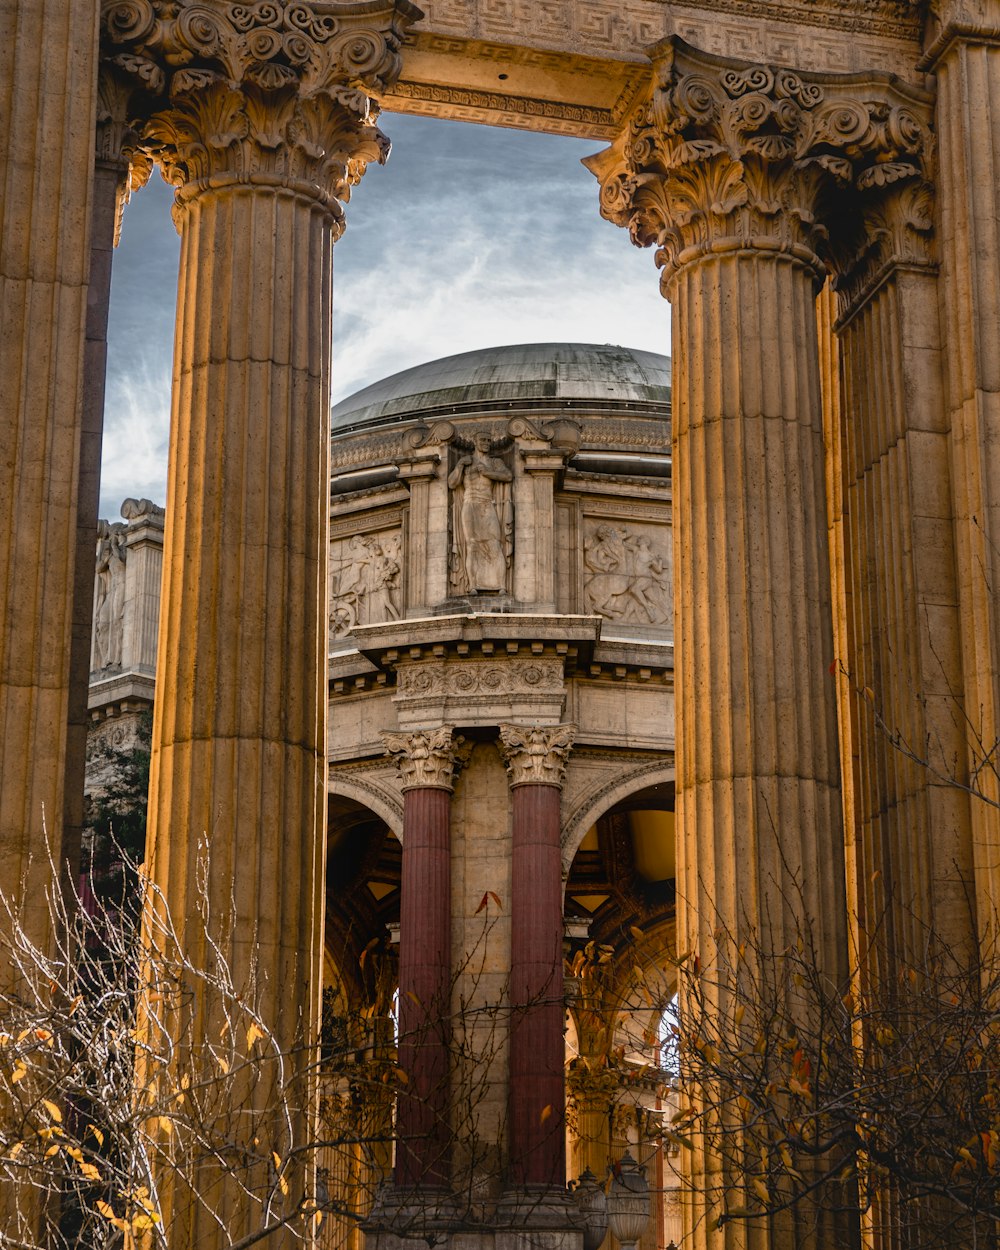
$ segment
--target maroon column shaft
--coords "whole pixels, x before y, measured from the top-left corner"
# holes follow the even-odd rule
[[[563,978],[560,831],[560,788],[550,784],[523,784],[512,789],[512,909],[510,1079],[510,1153],[512,1181],[517,1185],[565,1186]]]
[[[404,795],[404,817],[400,929],[399,1030],[399,1065],[408,1078],[397,1103],[396,1186],[445,1185],[448,1179],[449,1124],[448,1115],[448,1022],[450,1015],[450,846],[449,830],[450,792],[444,788],[410,788]]]

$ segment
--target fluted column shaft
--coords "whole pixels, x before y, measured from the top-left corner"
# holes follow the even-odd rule
[[[409,733],[384,732],[382,736],[387,753],[395,758],[403,781],[404,801],[403,855],[401,877],[399,974],[399,1065],[405,1075],[405,1085],[397,1100],[395,1183],[400,1190],[445,1188],[450,1178],[450,1088],[449,1057],[452,980],[451,961],[451,878],[450,801],[455,777],[469,754],[462,738],[453,736],[452,726],[444,725],[434,730]]]
[[[679,892],[683,899],[681,949],[695,949],[720,922],[737,933],[749,928],[776,950],[795,939],[795,925],[813,921],[833,970],[841,960],[844,919],[840,805],[833,683],[828,670],[833,657],[824,507],[823,453],[812,271],[786,256],[746,251],[702,260],[679,271],[673,291],[673,352],[676,365],[673,394],[675,569],[677,600],[675,667],[679,698],[677,810],[681,830],[697,831],[697,845],[687,836],[679,844]]]
[[[560,799],[565,763],[575,735],[575,726],[529,727],[500,725],[500,748],[508,769],[512,795],[511,888],[511,1013],[509,1065],[509,1172],[514,1187],[540,1187],[562,1190],[565,1184],[565,1070]]]
[[[317,201],[281,188],[228,183],[181,198],[178,216],[182,235],[164,557],[163,601],[157,660],[162,695],[155,706],[148,834],[150,876],[170,904],[175,924],[197,968],[210,959],[197,921],[202,890],[238,987],[249,976],[253,960],[268,972],[259,989],[262,1012],[284,1050],[312,1041],[317,1018],[322,943],[326,712],[326,588],[331,221]],[[193,1245],[210,1218],[193,1210],[187,1232]],[[216,1027],[210,1001],[197,1004],[205,1037]],[[202,878],[198,863],[204,845],[211,869]]]
[[[523,784],[512,790],[511,999],[509,1121],[509,1145],[512,1180],[519,1185],[561,1186],[565,1183],[564,1076],[565,1057],[562,958],[562,900],[560,840],[560,788],[554,785]]]
[[[839,328],[844,382],[844,416],[840,430],[845,512],[851,536],[847,566],[850,594],[846,663],[857,748],[865,765],[856,773],[857,858],[848,868],[856,878],[862,950],[872,941],[873,968],[894,984],[902,967],[924,967],[929,936],[937,946],[933,956],[952,955],[965,965],[974,948],[974,912],[970,908],[973,853],[968,795],[953,783],[952,772],[965,747],[960,616],[952,531],[952,487],[941,391],[936,276],[926,265],[900,268],[844,317]]]
[[[279,189],[231,185],[198,193],[183,205],[181,254],[158,673],[169,680],[173,696],[157,700],[150,816],[151,872],[170,898],[180,925],[195,901],[197,845],[206,836],[213,856],[210,884],[221,912],[228,911],[230,890],[244,927],[235,938],[238,949],[256,925],[255,944],[272,973],[275,1018],[290,1039],[310,1020],[305,991],[314,971],[325,792],[325,586],[327,443],[331,242],[329,219],[316,203]],[[232,952],[239,968],[250,948]]]
[[[399,992],[399,1063],[408,1080],[398,1102],[396,1123],[397,1143],[395,1178],[397,1186],[446,1185],[448,1178],[449,1135],[447,1022],[450,1014],[450,846],[449,827],[450,793],[447,789],[415,788],[405,793],[400,925]]]
[[[4,399],[0,427],[0,879],[15,895],[26,872],[23,919],[33,940],[45,944],[48,925],[45,891],[48,875],[45,831],[57,860],[76,849],[63,843],[67,752],[81,465],[81,413],[90,256],[97,66],[97,4],[66,5],[56,0],[4,0],[0,5],[0,78],[5,103],[0,118],[0,366]]]
[[[971,802],[977,895],[981,927],[995,933],[1000,884],[1000,773],[995,762],[1000,733],[1000,465],[995,451],[1000,434],[1000,356],[996,348],[1000,318],[1000,294],[995,277],[1000,268],[1000,185],[997,180],[995,139],[1000,113],[1000,5],[979,5],[971,24],[953,29],[947,19],[951,5],[942,5],[942,34],[930,60],[938,85],[936,116],[940,175],[937,182],[941,304],[947,349],[944,360],[954,486],[955,544],[957,555],[967,740],[959,761],[960,781],[966,778],[985,800]]]

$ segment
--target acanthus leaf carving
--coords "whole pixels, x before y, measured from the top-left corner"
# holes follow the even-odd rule
[[[577,726],[573,723],[546,727],[505,723],[499,726],[499,749],[507,769],[510,787],[528,784],[562,786],[569,755],[575,739]]]
[[[810,77],[787,68],[741,64],[696,50],[675,35],[658,46],[653,55],[655,75],[650,95],[634,112],[628,126],[608,149],[584,161],[601,183],[601,215],[627,229],[637,246],[655,245],[663,293],[669,295],[674,276],[685,264],[728,250],[760,249],[793,257],[812,271],[818,286],[844,250],[834,239],[845,207],[843,192],[850,191],[858,219],[872,199],[899,185],[925,181],[933,152],[929,96],[885,74]]]
[[[435,729],[410,732],[383,731],[381,735],[386,753],[395,761],[401,777],[403,791],[418,788],[439,788],[451,791],[458,774],[469,758],[473,746],[462,737],[455,735],[453,725],[444,725]]]
[[[400,70],[399,50],[407,28],[422,14],[409,0],[301,0],[279,3],[269,0],[234,5],[224,0],[103,0],[102,25],[106,62],[129,56],[154,66],[160,73],[138,123],[140,144],[161,167],[167,180],[190,196],[209,182],[280,183],[322,203],[336,222],[343,217],[338,201],[346,201],[370,161],[385,161],[390,144],[375,124],[379,112],[375,99],[394,81]]]

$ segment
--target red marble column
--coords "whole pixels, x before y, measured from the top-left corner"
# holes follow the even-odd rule
[[[418,788],[405,792],[402,873],[399,974],[399,1065],[409,1079],[397,1105],[397,1145],[395,1176],[397,1186],[444,1185],[448,1178],[448,1058],[446,1025],[449,1017],[450,842],[449,835],[450,792],[442,788]]]
[[[511,1017],[509,1076],[509,1142],[510,1174],[513,1185],[565,1188],[564,1014],[562,937],[563,933],[560,832],[560,800],[562,776],[574,729],[566,725],[546,729],[501,725],[501,744],[512,785],[512,862]]]
[[[397,1101],[395,1183],[398,1188],[447,1186],[450,1165],[449,1058],[451,966],[450,947],[450,798],[454,775],[461,762],[460,739],[453,740],[450,725],[434,731],[382,735],[388,753],[394,756],[405,784],[400,929],[398,1062],[407,1079]]]

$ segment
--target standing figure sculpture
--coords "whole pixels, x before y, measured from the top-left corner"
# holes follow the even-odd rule
[[[513,508],[510,485],[514,475],[502,458],[494,454],[489,436],[481,432],[476,434],[472,449],[460,455],[448,478],[449,489],[453,492],[451,582],[456,593],[501,592],[508,588],[508,575],[513,549]]]
[[[95,593],[93,671],[99,671],[122,664],[125,593],[125,526],[121,524],[110,525],[104,520],[99,522],[97,547],[97,581]]]

